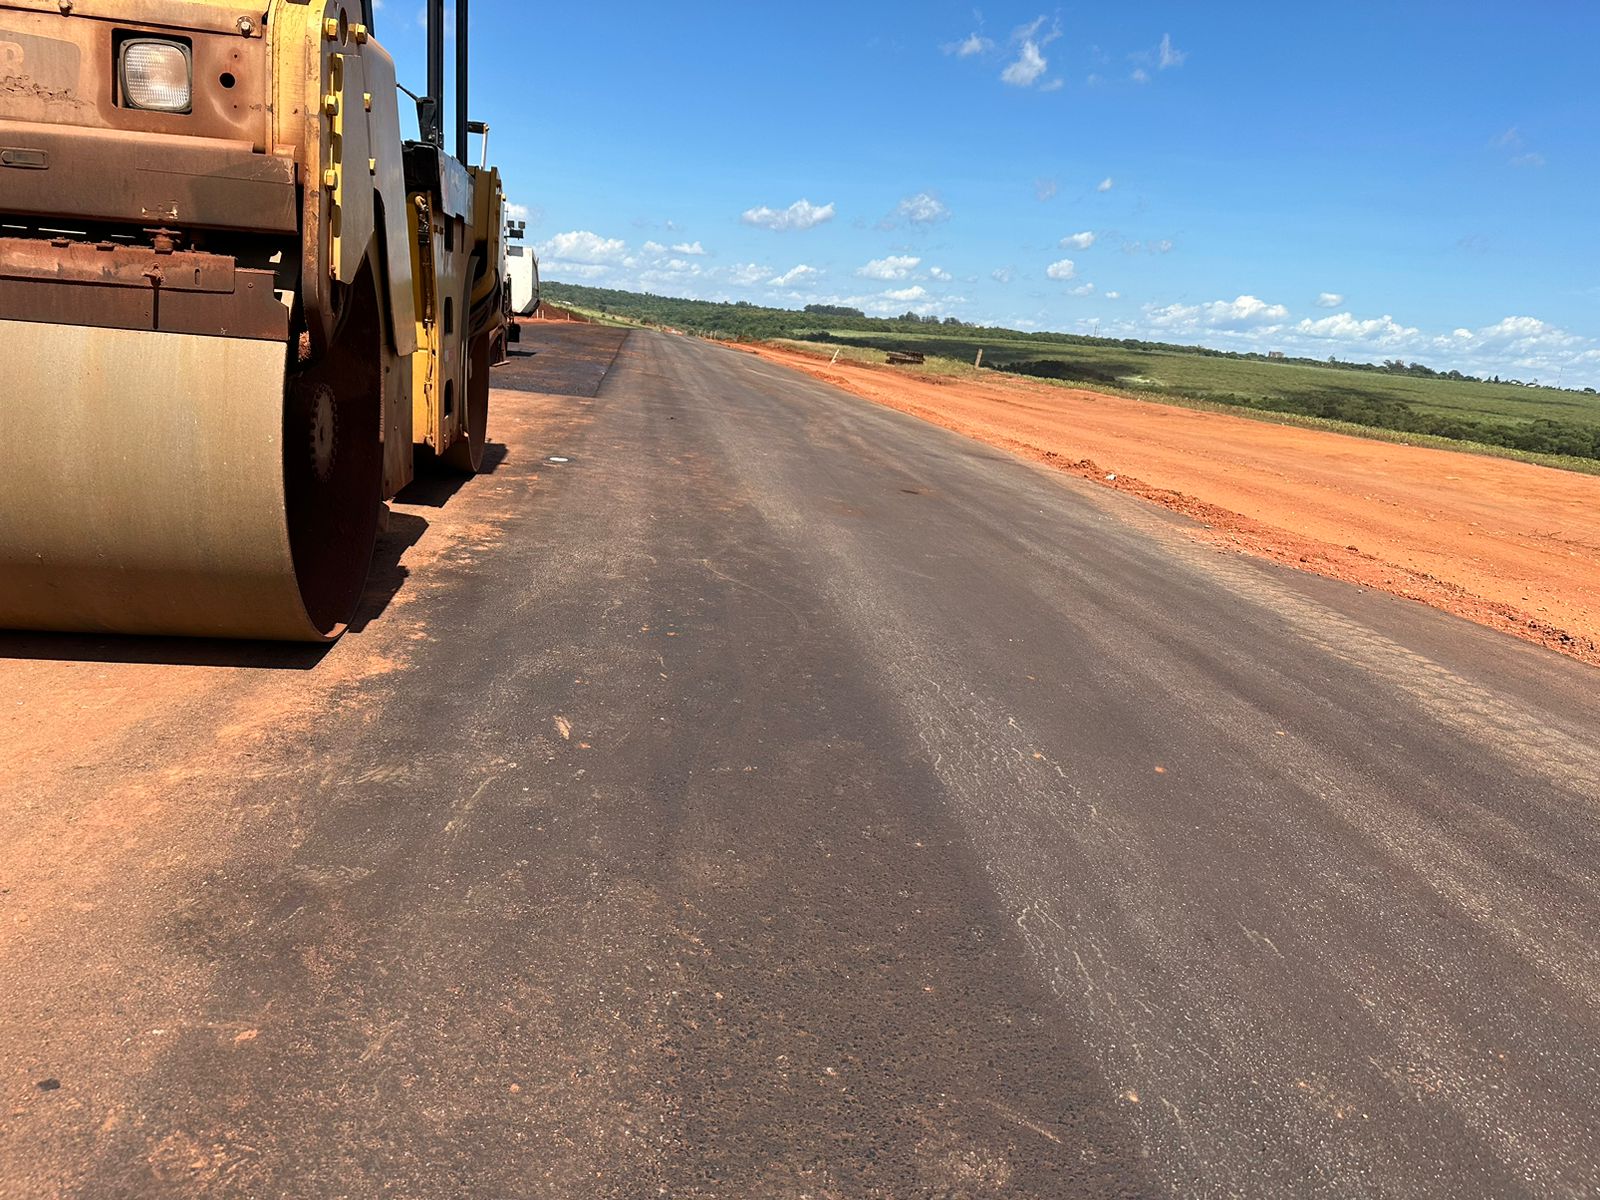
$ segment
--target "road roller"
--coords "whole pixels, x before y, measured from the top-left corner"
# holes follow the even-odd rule
[[[504,337],[504,199],[497,170],[468,162],[468,0],[455,0],[453,96],[446,96],[444,0],[428,0],[428,86],[416,102],[417,138],[403,139],[396,64],[375,37],[371,0],[0,0],[0,628],[329,642],[343,634],[360,601],[386,502],[423,470],[478,472],[486,446],[491,358]]]

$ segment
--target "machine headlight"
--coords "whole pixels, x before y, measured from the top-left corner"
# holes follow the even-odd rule
[[[156,39],[130,39],[122,44],[120,55],[120,77],[124,102],[131,108],[171,113],[188,113],[192,107],[192,68],[189,48],[181,43]]]

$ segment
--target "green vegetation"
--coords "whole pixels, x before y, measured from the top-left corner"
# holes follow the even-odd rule
[[[1470,443],[1516,457],[1591,470],[1600,462],[1600,395],[1577,391],[1480,380],[1393,360],[1382,365],[1279,358],[1157,343],[973,327],[951,318],[869,318],[837,306],[813,306],[806,312],[677,299],[547,282],[544,293],[557,303],[727,340],[790,340],[857,350],[908,351],[929,355],[929,369],[948,373],[955,363],[971,364],[982,349],[983,367],[1080,386],[1179,402],[1199,402],[1265,414],[1284,414],[1292,421],[1387,431],[1418,440]]]

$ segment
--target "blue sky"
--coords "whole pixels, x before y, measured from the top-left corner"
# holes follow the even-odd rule
[[[928,312],[999,324],[1372,360],[1392,357],[1555,384],[1600,386],[1600,103],[1594,80],[1600,5],[1589,3],[1102,4],[1043,9],[1034,4],[883,3],[551,5],[479,0],[474,5],[474,117],[492,122],[492,148],[550,279],[778,305],[843,302],[877,313]],[[421,4],[383,0],[377,30],[414,90],[424,81]]]

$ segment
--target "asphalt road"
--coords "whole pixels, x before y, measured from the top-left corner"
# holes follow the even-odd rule
[[[461,486],[425,482],[398,502],[360,622],[333,651],[0,634],[0,1197],[559,1197],[1600,1196],[1600,674],[1419,606],[1201,546],[1178,519],[724,349],[662,335],[557,325],[536,330],[496,392],[494,470]]]

